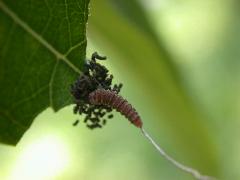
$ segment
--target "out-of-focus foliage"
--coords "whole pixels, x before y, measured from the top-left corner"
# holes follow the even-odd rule
[[[239,10],[239,1],[209,0],[198,1],[194,0],[184,1],[179,0],[124,1],[102,1],[93,0],[90,7],[91,14],[88,29],[88,55],[97,50],[101,54],[108,56],[108,61],[104,62],[115,76],[116,81],[124,82],[123,95],[135,106],[142,116],[145,127],[166,151],[178,160],[199,170],[205,174],[213,175],[226,180],[240,178],[239,165],[240,160],[239,125],[240,114],[239,107],[239,68],[240,48],[239,43],[240,35]],[[0,162],[1,172],[1,179],[21,177],[25,179],[36,179],[40,177],[44,179],[82,179],[91,180],[120,179],[143,180],[148,179],[185,180],[193,178],[174,167],[160,157],[149,143],[145,141],[137,129],[132,126],[119,114],[115,114],[115,118],[102,130],[90,131],[80,123],[78,128],[72,128],[71,124],[76,118],[71,113],[71,106],[55,114],[49,109],[38,117],[30,130],[14,150],[6,147],[1,147],[0,152],[4,159]],[[34,153],[30,153],[29,149],[33,152],[39,152],[40,144],[46,144],[39,155],[48,163],[41,164]],[[46,164],[49,164],[48,169],[54,169],[47,175]],[[42,142],[47,139],[54,147]],[[54,168],[51,162],[62,165]],[[62,151],[66,155],[56,156]],[[50,153],[54,148],[57,153]],[[38,171],[34,171],[37,167]]]
[[[157,35],[153,38],[153,31],[142,31],[144,24],[149,29],[148,23],[144,21],[141,25],[137,26],[133,23],[133,19],[128,20],[127,16],[122,17],[121,14],[116,7],[118,3],[114,5],[110,3],[95,1],[92,4],[92,16],[90,19],[90,24],[89,29],[93,38],[99,46],[104,45],[105,41],[110,44],[112,53],[106,50],[110,53],[113,66],[119,67],[118,70],[126,76],[131,76],[130,83],[125,85],[127,91],[131,83],[138,93],[130,96],[137,96],[141,97],[138,101],[134,102],[139,108],[142,113],[143,119],[151,118],[145,122],[146,127],[149,121],[154,121],[161,131],[162,124],[171,131],[176,147],[180,147],[185,150],[177,155],[184,157],[182,160],[200,169],[204,172],[210,174],[217,175],[217,155],[211,137],[209,137],[207,128],[203,122],[206,118],[200,111],[195,109],[194,105],[186,94],[187,93],[181,81],[181,77],[173,63],[173,61],[160,44],[162,44],[161,40],[157,41],[152,39],[157,39]],[[114,51],[121,58],[118,63],[115,59]],[[103,19],[113,23],[108,24],[103,23]],[[141,18],[140,14],[134,18],[136,19]],[[153,114],[144,113],[146,110]],[[143,110],[146,106],[151,108]],[[120,79],[122,74],[117,75]],[[193,158],[195,161],[188,161]],[[101,13],[101,17],[96,15]],[[132,16],[130,11],[128,15]],[[124,2],[122,6],[124,9]],[[196,150],[198,152],[196,157]],[[97,37],[103,37],[102,39]]]

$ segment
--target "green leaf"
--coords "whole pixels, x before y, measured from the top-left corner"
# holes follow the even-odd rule
[[[15,145],[30,126],[35,117],[46,108],[50,106],[56,111],[72,102],[69,90],[70,84],[75,80],[79,73],[85,58],[86,46],[86,24],[88,17],[88,8],[89,0],[53,0],[37,1],[23,0],[19,1],[11,0],[0,0],[0,142],[7,144]]]

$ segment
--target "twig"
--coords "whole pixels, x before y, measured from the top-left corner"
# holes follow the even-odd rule
[[[192,175],[192,176],[198,180],[216,180],[216,178],[203,175],[201,173],[194,169],[190,167],[184,165],[174,159],[165,152],[151,137],[142,127],[141,130],[143,134],[152,144],[158,151],[160,154],[162,156],[172,164],[181,170]]]

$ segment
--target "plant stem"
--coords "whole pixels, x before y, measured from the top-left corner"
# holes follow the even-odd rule
[[[200,180],[216,180],[216,178],[203,175],[199,172],[196,170],[192,168],[182,164],[174,159],[165,152],[152,138],[142,127],[141,130],[143,134],[152,144],[158,151],[162,157],[163,157],[179,169],[183,171],[192,175],[195,179]]]

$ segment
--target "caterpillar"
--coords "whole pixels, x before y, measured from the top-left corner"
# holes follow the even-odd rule
[[[142,128],[143,123],[138,113],[137,112],[128,101],[119,95],[115,92],[116,91],[103,89],[102,88],[94,91],[89,94],[89,100],[90,104],[97,105],[105,105],[114,109],[119,112],[123,115],[133,124],[137,127],[140,128]]]
[[[142,122],[140,117],[134,108],[129,104],[127,100],[123,99],[119,94],[123,84],[112,84],[113,75],[109,73],[108,69],[104,66],[98,63],[97,60],[105,60],[107,56],[100,56],[96,51],[92,55],[91,59],[86,61],[84,65],[83,72],[78,78],[71,86],[70,91],[74,99],[73,98],[75,105],[73,109],[74,114],[85,115],[83,123],[86,123],[87,127],[91,129],[100,128],[106,124],[107,120],[113,118],[113,114],[110,114],[113,109],[115,109],[125,116],[129,121],[137,127],[142,128]],[[72,126],[77,126],[79,121],[75,121]]]

